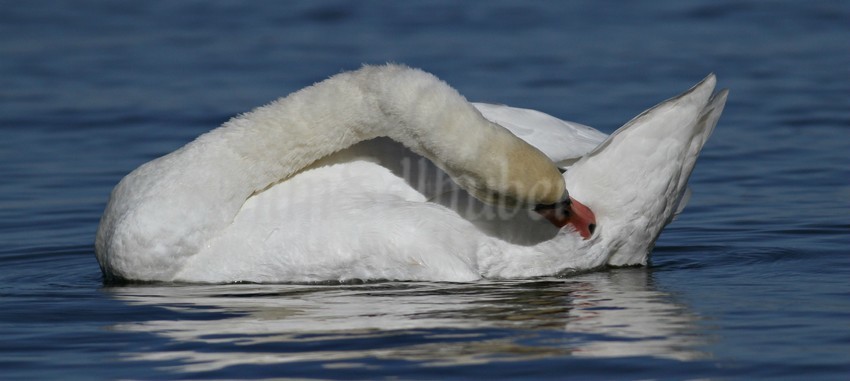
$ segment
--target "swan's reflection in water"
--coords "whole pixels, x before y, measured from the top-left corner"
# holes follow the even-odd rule
[[[173,317],[118,325],[117,330],[152,333],[167,339],[170,345],[124,354],[129,360],[170,361],[178,372],[212,371],[236,365],[255,365],[321,361],[323,368],[368,367],[383,360],[411,361],[431,366],[480,363],[566,356],[618,357],[643,356],[681,360],[699,359],[707,355],[699,351],[706,345],[695,324],[696,317],[670,295],[653,288],[650,270],[639,268],[586,274],[566,279],[547,278],[530,281],[491,281],[468,284],[393,282],[353,285],[296,285],[136,286],[109,287],[105,291],[128,304],[155,306],[169,310]]]

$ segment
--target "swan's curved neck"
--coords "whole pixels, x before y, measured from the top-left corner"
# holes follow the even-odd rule
[[[453,89],[430,74],[402,66],[386,65],[340,74],[248,113],[237,117],[172,153],[142,166],[123,179],[114,190],[101,221],[96,242],[96,251],[101,265],[112,269],[115,276],[134,278],[133,270],[146,271],[145,278],[167,279],[180,265],[176,261],[194,254],[232,220],[246,200],[253,194],[290,177],[319,159],[364,140],[386,135],[431,160],[445,171],[462,187],[481,200],[509,204],[553,204],[566,196],[564,181],[556,167],[546,156],[505,129],[484,119],[478,111]]]
[[[563,179],[549,158],[505,129],[487,120],[455,90],[430,74],[402,66],[388,65],[375,67],[367,66],[357,71],[340,74],[227,122],[223,134],[233,136],[227,144],[263,170],[265,175],[254,177],[254,189],[260,190],[272,183],[285,179],[319,159],[364,140],[385,136],[403,144],[415,152],[430,159],[449,174],[462,187],[484,202],[515,204],[551,204],[562,200],[565,190]],[[267,142],[259,148],[257,142]]]

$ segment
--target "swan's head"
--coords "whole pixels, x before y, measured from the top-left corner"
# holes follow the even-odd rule
[[[589,239],[593,234],[596,228],[596,217],[592,210],[585,205],[571,197],[567,197],[565,201],[553,204],[541,204],[536,206],[534,210],[558,228],[563,228],[567,226],[580,234],[583,239]]]
[[[716,81],[714,75],[710,75],[693,88],[642,113],[615,132],[605,141],[571,167],[564,175],[568,190],[576,205],[586,205],[595,217],[595,229],[590,239],[593,245],[607,252],[608,264],[619,266],[645,264],[652,248],[663,227],[670,222],[687,200],[687,182],[699,153],[716,124],[725,103],[727,94],[725,90],[713,95]]]

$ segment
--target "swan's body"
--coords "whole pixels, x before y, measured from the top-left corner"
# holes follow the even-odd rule
[[[662,227],[674,217],[695,159],[719,117],[726,93],[712,98],[713,76],[687,93],[639,116],[590,153],[606,136],[585,126],[567,123],[535,111],[479,104],[474,107],[449,87],[424,71],[385,65],[342,74],[232,120],[173,153],[146,164],[124,178],[114,190],[99,227],[96,246],[98,260],[107,279],[206,282],[289,282],[358,279],[388,279],[466,281],[487,277],[525,277],[596,268],[608,264],[643,264]],[[530,210],[530,205],[562,202],[565,196],[564,178],[570,194],[595,211],[599,227],[587,241],[568,226],[559,230]],[[574,165],[562,177],[552,161],[563,167]]]

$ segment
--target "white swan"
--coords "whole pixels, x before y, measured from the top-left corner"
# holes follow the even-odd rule
[[[449,86],[423,71],[389,64],[340,74],[232,120],[172,153],[145,164],[121,180],[112,193],[98,229],[95,250],[105,279],[201,282],[292,282],[361,279],[468,281],[483,278],[530,277],[611,265],[643,264],[662,228],[673,218],[686,193],[686,183],[701,148],[715,126],[726,98],[725,90],[712,97],[715,81],[713,74],[687,92],[639,115],[600,144],[604,134],[533,111],[479,104],[478,110]],[[570,168],[562,176],[552,160]]]

